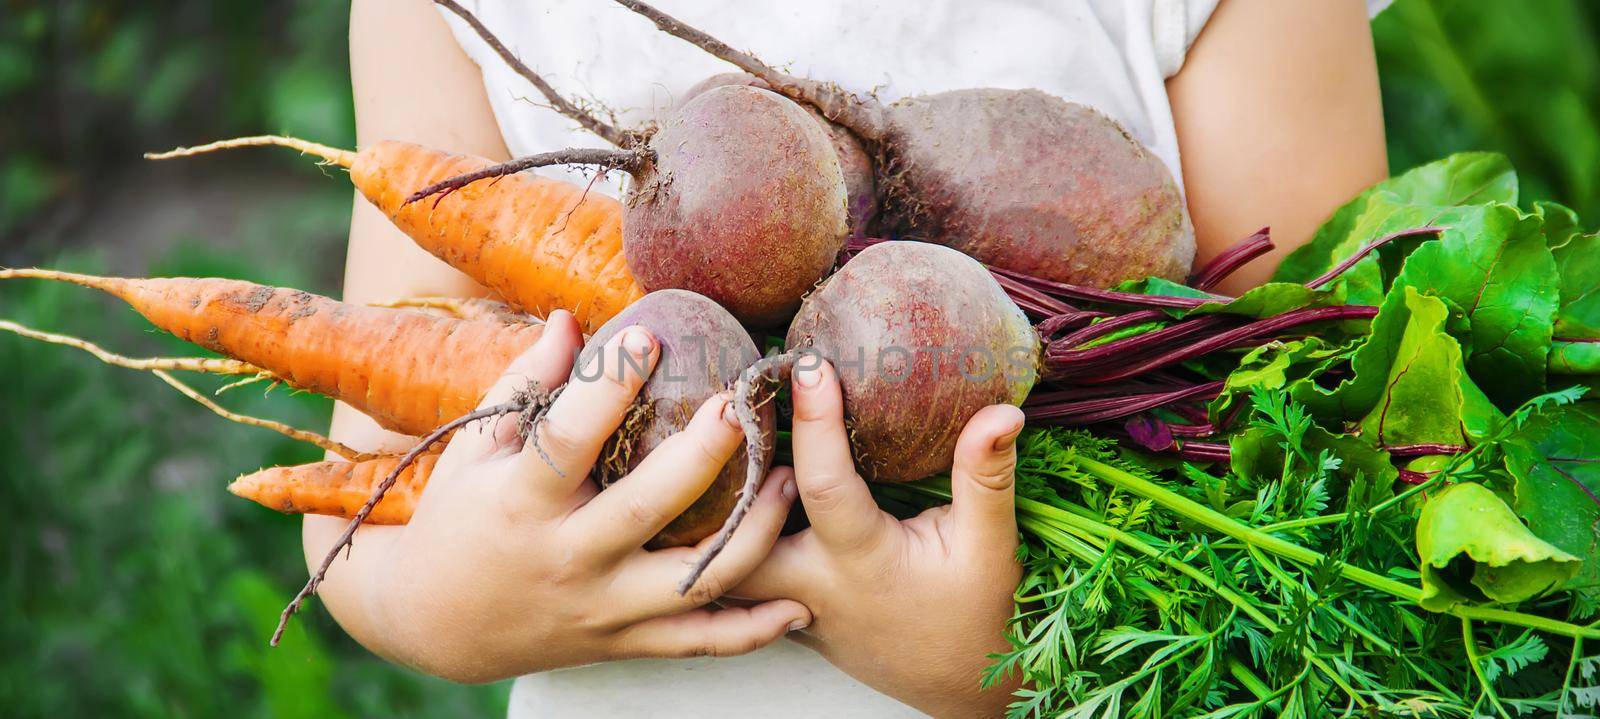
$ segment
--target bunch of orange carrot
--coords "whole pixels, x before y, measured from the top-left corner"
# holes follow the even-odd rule
[[[283,145],[345,168],[361,193],[419,245],[497,293],[503,301],[420,298],[383,307],[355,305],[301,291],[217,278],[124,278],[91,276],[41,269],[0,269],[0,279],[33,278],[69,282],[104,291],[123,300],[159,328],[228,358],[127,358],[82,340],[3,322],[0,329],[42,340],[79,347],[112,364],[160,373],[163,379],[225,416],[311,441],[345,459],[262,470],[236,479],[229,490],[279,511],[333,515],[381,524],[406,523],[438,456],[437,447],[429,447],[408,463],[399,455],[364,455],[311,432],[233,414],[174,379],[169,372],[184,370],[259,377],[343,401],[395,432],[421,436],[471,412],[508,363],[533,343],[543,331],[538,319],[554,309],[569,309],[585,329],[591,331],[644,294],[621,256],[620,203],[569,183],[525,174],[473,185],[434,202],[406,204],[405,198],[421,187],[492,164],[481,158],[450,154],[403,142],[381,142],[356,153],[285,137],[267,136],[227,141],[152,156],[159,159],[252,145]]]

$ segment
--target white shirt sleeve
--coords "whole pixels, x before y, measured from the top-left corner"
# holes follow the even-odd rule
[[[1158,65],[1164,77],[1171,77],[1181,70],[1188,51],[1221,0],[1153,0],[1152,13],[1152,30]],[[1391,4],[1394,0],[1365,0],[1369,18],[1374,17]]]

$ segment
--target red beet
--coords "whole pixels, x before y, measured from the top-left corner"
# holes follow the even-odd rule
[[[1034,90],[968,89],[907,98],[889,105],[853,95],[832,84],[791,76],[688,26],[638,0],[616,0],[655,22],[662,30],[693,43],[766,82],[774,90],[813,107],[832,122],[851,130],[874,156],[881,211],[892,236],[950,245],[992,265],[1024,272],[1049,280],[1104,287],[1122,280],[1158,276],[1180,281],[1187,273],[1194,255],[1194,238],[1182,197],[1168,169],[1112,120],[1091,109]]]
[[[795,103],[768,91],[741,85],[710,89],[682,106],[648,141],[655,160],[636,170],[624,217],[624,252],[631,270],[646,289],[679,288],[698,292],[718,302],[740,319],[755,326],[774,326],[791,316],[801,298],[833,264],[848,235],[844,180],[834,148],[822,128]]]
[[[623,220],[624,254],[630,269],[646,290],[685,289],[708,296],[746,324],[761,327],[780,326],[798,306],[801,297],[832,267],[850,232],[845,179],[830,135],[807,111],[782,95],[747,85],[725,85],[703,90],[655,127],[631,132],[613,127],[565,99],[498,41],[474,16],[452,0],[439,0],[440,4],[463,18],[513,69],[538,88],[554,107],[621,149],[571,149],[530,156],[437,183],[414,193],[407,201],[453,191],[473,182],[553,164],[585,164],[629,172],[631,179]]]
[[[745,368],[760,358],[755,345],[745,330],[728,312],[704,296],[681,290],[661,290],[644,296],[607,322],[591,336],[575,367],[583,368],[618,331],[637,324],[653,332],[661,347],[660,361],[640,392],[634,410],[607,444],[591,476],[603,487],[632,471],[644,457],[668,437],[684,428],[698,407],[715,394],[728,388]],[[650,547],[690,546],[712,534],[722,525],[733,510],[750,469],[744,448],[732,457],[700,499],[653,538]],[[763,442],[770,447],[775,429],[773,409],[770,404],[755,411]],[[763,460],[758,472],[763,475],[771,461]],[[618,357],[603,357],[602,362],[620,361]]]
[[[956,440],[968,420],[981,408],[998,403],[1020,404],[1034,385],[1038,373],[1039,338],[1025,316],[979,263],[957,251],[925,243],[883,242],[859,253],[806,299],[789,330],[786,344],[791,351],[812,352],[831,361],[840,379],[858,468],[866,477],[878,481],[911,481],[949,469]]]
[[[860,142],[850,131],[829,121],[815,108],[805,107],[828,134],[840,163],[845,180],[851,229],[853,236],[864,236],[873,230],[872,222],[877,215],[877,200],[875,192],[873,163]],[[772,89],[767,83],[748,73],[734,72],[714,75],[691,87],[679,101],[686,102],[712,88],[730,85],[750,86],[768,90]]]

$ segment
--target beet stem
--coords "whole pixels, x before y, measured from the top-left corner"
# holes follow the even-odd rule
[[[1398,445],[1382,447],[1394,458],[1405,458],[1435,455],[1452,455],[1468,451],[1468,447],[1460,445],[1429,443]]]
[[[1114,397],[1123,397],[1144,392],[1169,392],[1175,388],[1139,382],[1131,382],[1113,385],[1075,386],[1043,392],[1036,392],[1029,395],[1022,405],[1024,409],[1055,405],[1067,402]],[[1188,387],[1187,383],[1178,389]]]
[[[1213,302],[1224,302],[1234,298],[1215,294],[1202,298],[1144,294],[1093,288],[1057,282],[1002,268],[986,265],[993,273],[1006,275],[1042,292],[1063,298],[1111,304],[1119,304],[1143,307],[1155,307],[1191,309]]]
[[[1131,312],[1089,325],[1051,344],[1067,348],[1077,347],[1090,341],[1125,328],[1169,318],[1165,312],[1147,309]]]
[[[1121,363],[1127,362],[1134,353],[1146,353],[1157,350],[1162,347],[1210,331],[1227,322],[1225,317],[1217,315],[1208,315],[1084,349],[1070,349],[1065,341],[1053,342],[1046,350],[1047,365],[1054,370],[1081,369],[1085,366],[1094,366],[1114,361]]]
[[[1000,275],[991,273],[1012,300],[1025,310],[1048,318],[1077,312],[1076,308],[1036,290],[1014,279]]]
[[[1341,305],[1329,307],[1299,309],[1232,328],[1158,356],[1126,364],[1119,369],[1108,373],[1086,375],[1071,371],[1071,365],[1057,369],[1051,356],[1046,358],[1047,369],[1055,373],[1052,379],[1065,380],[1081,384],[1092,384],[1112,382],[1141,374],[1151,370],[1196,358],[1243,341],[1271,335],[1293,327],[1321,321],[1370,319],[1377,314],[1378,307],[1363,305]],[[1117,342],[1092,348],[1099,351],[1114,346]]]
[[[1168,423],[1168,429],[1175,437],[1186,438],[1190,438],[1207,437],[1216,434],[1216,429],[1211,423],[1194,424]]]
[[[1430,478],[1430,474],[1401,468],[1403,469],[1398,469],[1398,477],[1402,482],[1412,485],[1420,485],[1426,483]]]
[[[1270,237],[1270,227],[1263,227],[1255,233],[1235,243],[1216,256],[1202,268],[1191,275],[1188,284],[1195,289],[1208,291],[1240,268],[1262,255],[1271,251],[1275,246]]]
[[[1225,462],[1231,460],[1231,448],[1224,443],[1186,441],[1177,444],[1176,451],[1179,458],[1189,461],[1206,461]]]
[[[1168,404],[1198,397],[1215,396],[1225,384],[1222,380],[1198,384],[1172,391],[1140,394],[1039,406],[1024,407],[1025,416],[1029,421],[1050,420],[1049,424],[1074,425],[1091,424],[1124,417]]]
[[[1423,234],[1436,234],[1442,232],[1446,228],[1438,226],[1427,226],[1396,232],[1379,238],[1368,243],[1359,249],[1353,254],[1322,275],[1305,283],[1305,286],[1311,289],[1317,289],[1331,281],[1349,269],[1366,256],[1378,248],[1396,239]]]
[[[1111,317],[1108,313],[1089,310],[1073,310],[1048,317],[1035,326],[1041,338],[1048,342],[1050,337],[1059,332],[1070,329],[1081,329],[1089,323],[1096,319]]]

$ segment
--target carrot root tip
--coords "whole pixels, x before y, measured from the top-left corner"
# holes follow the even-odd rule
[[[320,158],[324,163],[335,165],[348,169],[354,164],[356,152],[341,149],[292,137],[279,135],[258,135],[217,141],[196,146],[176,148],[168,151],[144,153],[143,158],[150,160],[163,160],[195,156],[223,150],[244,147],[275,146],[285,147]]]

